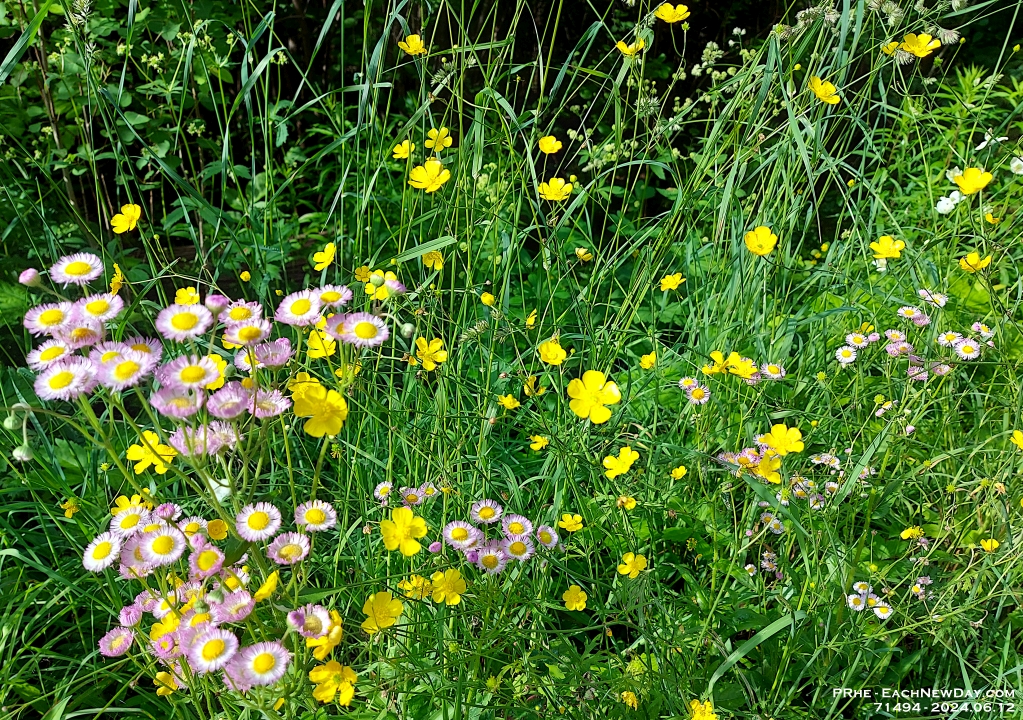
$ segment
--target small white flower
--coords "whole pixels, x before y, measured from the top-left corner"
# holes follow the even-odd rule
[[[954,166],[945,172],[945,176],[949,182],[954,182],[954,178],[957,176],[962,175],[962,170],[958,166]]]
[[[1010,161],[1009,166],[1012,173],[1019,175],[1023,175],[1023,158],[1019,157],[1013,157]]]
[[[1008,139],[1008,137],[993,137],[990,132],[985,132],[985,139],[974,150],[978,152],[984,149],[990,145],[996,144],[1004,141]]]

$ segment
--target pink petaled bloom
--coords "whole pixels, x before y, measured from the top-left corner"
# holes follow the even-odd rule
[[[162,358],[163,348],[159,340],[148,338],[141,336],[136,336],[123,341],[128,348],[139,352],[151,355],[154,362],[158,362]]]
[[[936,339],[936,342],[943,347],[951,347],[964,338],[960,333],[952,331],[948,331],[939,334]]]
[[[380,345],[389,338],[389,330],[384,320],[370,313],[362,312],[349,314],[339,314],[330,318],[325,329],[328,334],[340,341],[360,347],[371,347]]]
[[[384,481],[377,485],[374,490],[374,497],[386,505],[389,496],[393,489],[393,484],[389,481]]]
[[[897,312],[898,317],[913,321],[917,316],[921,314],[921,309],[911,306],[902,306]]]
[[[98,381],[105,387],[118,391],[131,387],[136,386],[152,374],[157,362],[154,356],[132,350],[126,350],[116,359],[99,366]]]
[[[265,366],[258,359],[255,354],[255,347],[243,347],[235,354],[233,362],[236,367],[243,372],[250,373],[253,368],[252,360],[255,360],[255,369],[263,369]]]
[[[106,657],[118,657],[127,653],[133,644],[134,636],[133,632],[129,628],[123,627],[116,627],[107,633],[99,640],[99,647],[100,653]]]
[[[28,287],[37,287],[41,285],[41,277],[39,271],[34,268],[28,268],[19,273],[19,283]]]
[[[212,605],[211,611],[214,621],[218,623],[237,623],[245,620],[254,608],[255,602],[251,594],[244,590],[240,589],[233,592],[225,594],[222,602]]]
[[[163,503],[155,508],[154,514],[166,522],[173,522],[182,514],[182,509],[177,503]]]
[[[281,338],[274,341],[268,342],[255,346],[254,351],[257,362],[261,365],[267,367],[279,367],[285,365],[291,360],[293,353],[292,347],[289,339],[285,338]]]
[[[193,389],[198,390],[220,379],[220,374],[217,365],[212,358],[205,356],[188,355],[176,358],[164,364],[157,372],[156,377],[162,386],[180,389]]]
[[[215,316],[219,316],[231,303],[230,299],[221,294],[208,294],[203,304]]]
[[[905,433],[907,436],[912,434],[915,430],[915,426],[911,425],[907,425],[905,428]]]
[[[501,540],[501,547],[511,560],[512,559],[524,562],[533,556],[535,550],[532,541],[528,535],[506,537],[502,542]]]
[[[318,291],[304,290],[287,295],[281,302],[275,314],[275,319],[279,322],[289,325],[298,326],[307,326],[317,323],[321,318],[320,312],[321,308]]]
[[[271,333],[271,321],[261,318],[232,324],[228,326],[224,336],[226,342],[243,347],[255,345],[263,341]]]
[[[117,317],[123,309],[125,303],[119,296],[108,293],[102,293],[85,297],[74,304],[74,310],[84,316],[102,322],[108,321]]]
[[[213,325],[213,317],[211,312],[201,305],[184,305],[174,304],[160,311],[155,322],[156,328],[165,338],[182,342],[195,338],[204,334]]]
[[[955,352],[961,359],[968,360],[974,359],[980,355],[980,344],[971,338],[965,338],[955,343],[953,347]]]
[[[885,337],[891,342],[900,342],[905,341],[907,337],[905,333],[895,329],[889,329],[884,332]]]
[[[226,669],[226,675],[236,682],[240,680],[243,685],[254,686],[265,686],[274,684],[282,678],[286,672],[292,656],[283,645],[277,641],[258,643],[240,650]]]
[[[747,384],[753,386],[757,385],[761,381],[762,377],[760,371],[756,371],[748,378],[743,378],[743,381]],[[745,361],[749,359],[744,358]]]
[[[477,551],[476,563],[479,568],[488,574],[498,574],[504,570],[509,561],[509,557],[501,546],[500,541],[491,541]]]
[[[85,358],[72,357],[67,359],[58,361],[44,369],[37,377],[34,383],[34,389],[37,396],[44,400],[61,400],[70,401],[90,392],[97,386],[96,367]]]
[[[204,424],[194,428],[186,426],[179,427],[169,438],[169,444],[183,456],[193,458],[197,458],[215,454],[220,448],[217,440]]]
[[[869,343],[873,343],[878,341],[882,335],[876,332],[870,332],[867,337]]]
[[[281,565],[293,565],[304,559],[310,551],[310,544],[307,536],[301,533],[289,532],[279,535],[267,548],[266,554],[268,558]]]
[[[987,340],[993,337],[995,333],[994,330],[984,323],[976,322],[971,327],[972,331],[979,333],[982,339]]]
[[[295,524],[307,532],[317,532],[327,530],[335,526],[337,519],[337,514],[334,508],[328,503],[321,500],[311,500],[298,506],[295,511]]]
[[[119,341],[105,341],[91,347],[89,354],[89,358],[97,367],[97,368],[121,357],[125,351],[129,349],[125,344]]]
[[[219,322],[229,325],[254,320],[262,317],[262,306],[256,302],[249,302],[242,300],[237,300],[229,304],[226,309],[221,311],[218,315]]]
[[[916,316],[912,320],[913,324],[919,327],[924,327],[930,324],[931,320],[930,320],[929,316],[921,312]]]
[[[206,396],[201,392],[175,388],[164,388],[152,394],[150,398],[150,404],[162,415],[174,418],[185,418],[195,414],[203,406]]]
[[[435,541],[428,546],[428,551],[432,554],[436,554],[440,552],[443,548],[443,544],[439,541]]]
[[[346,305],[353,297],[353,293],[347,286],[341,285],[325,285],[318,290],[318,296],[322,307],[335,308]]]
[[[486,499],[475,502],[471,507],[470,512],[470,516],[472,520],[479,523],[488,524],[499,521],[503,513],[503,507],[496,502],[490,499]]]
[[[167,525],[143,533],[140,537],[139,550],[143,559],[147,564],[155,566],[163,566],[171,564],[180,558],[187,546],[187,541],[183,533],[175,527]]]
[[[253,397],[251,391],[245,388],[240,382],[232,381],[211,395],[207,402],[207,409],[210,414],[220,419],[227,420],[236,418],[247,411],[251,412],[253,407]]]
[[[91,572],[99,572],[109,567],[117,561],[122,547],[122,539],[114,532],[108,531],[96,536],[87,546],[83,554],[83,567]]]
[[[204,579],[217,575],[223,567],[225,557],[223,552],[210,543],[190,553],[188,562],[192,579]]]
[[[73,319],[72,303],[67,302],[49,303],[37,306],[27,311],[23,320],[23,326],[35,335],[51,334],[71,323]]]
[[[155,568],[145,561],[141,554],[141,535],[135,535],[125,541],[119,553],[119,575],[128,580],[137,579],[148,576]],[[151,612],[151,608],[143,605],[144,611]]]
[[[134,603],[142,607],[144,613],[152,613],[157,606],[161,599],[157,591],[146,589],[135,596]]]
[[[29,353],[26,359],[27,365],[32,369],[36,371],[40,371],[56,362],[69,357],[72,351],[66,344],[58,340],[51,339],[44,342]]]
[[[841,365],[847,365],[855,361],[857,357],[857,353],[854,347],[846,345],[836,350],[835,355],[836,358]]]
[[[426,498],[419,492],[419,487],[403,487],[399,489],[399,495],[406,506],[416,506],[422,504]]]
[[[202,674],[215,671],[223,668],[233,659],[238,651],[239,641],[233,633],[227,630],[211,627],[207,627],[194,635],[187,643],[182,637],[182,643],[187,649],[187,656],[189,664],[196,673]]]
[[[948,298],[945,294],[931,292],[930,290],[924,289],[919,289],[918,292],[919,297],[925,301],[935,306],[940,308],[945,306]]]
[[[228,422],[218,420],[210,423],[208,427],[211,442],[215,442],[220,446],[219,450],[228,449],[234,449],[244,436],[236,426]]]
[[[82,286],[99,277],[103,269],[103,264],[99,257],[91,253],[76,253],[59,259],[49,270],[49,274],[52,280],[65,286],[72,284]]]
[[[281,512],[271,504],[263,502],[245,506],[236,517],[235,525],[240,538],[250,542],[259,542],[268,539],[273,536],[280,527],[282,522]]]
[[[291,407],[291,400],[284,397],[279,390],[268,390],[260,388],[256,390],[253,404],[255,417],[263,419],[280,415],[284,413],[287,409]]]
[[[942,376],[946,375],[951,372],[952,366],[945,364],[938,364],[931,367],[931,372],[936,376]]]
[[[119,612],[119,621],[122,626],[131,627],[138,625],[142,618],[143,612],[141,605],[136,603],[132,603],[121,608]]]
[[[761,366],[760,371],[763,376],[772,380],[778,380],[784,378],[786,374],[786,370],[780,365],[772,363],[766,363]]]
[[[473,526],[466,522],[457,520],[448,523],[443,529],[442,534],[444,541],[450,546],[460,551],[465,551],[474,546],[478,541],[482,534]]]
[[[684,391],[697,386],[699,383],[696,378],[686,376],[682,378],[678,383],[679,388]]]
[[[288,613],[286,622],[304,638],[316,639],[325,636],[333,624],[329,612],[323,606],[315,604],[308,604],[303,607]]]
[[[686,390],[685,394],[688,400],[691,404],[700,405],[707,403],[711,396],[711,392],[707,387],[697,384],[697,385]]]
[[[105,327],[102,322],[72,313],[72,319],[69,324],[53,332],[53,337],[62,341],[74,350],[94,345],[102,341],[105,333]]]
[[[868,346],[870,343],[866,335],[857,332],[846,334],[845,339],[846,343],[851,346],[857,348],[862,348]]]
[[[395,279],[385,279],[384,285],[388,288],[392,296],[406,293],[406,286],[402,283]]]
[[[522,515],[514,514],[507,514],[502,519],[502,529],[504,536],[509,537],[523,535],[530,535],[533,531],[533,525],[531,521]]]
[[[552,549],[557,546],[559,539],[557,532],[552,526],[546,525],[541,525],[536,529],[535,536],[540,544],[547,549]]]
[[[177,632],[171,632],[160,637],[159,639],[150,641],[150,648],[154,656],[160,660],[167,661],[179,656],[181,654],[181,650],[177,640]]]
[[[907,369],[907,374],[910,380],[919,381],[925,381],[928,379],[929,375],[927,371],[924,367],[914,366],[910,365]]]

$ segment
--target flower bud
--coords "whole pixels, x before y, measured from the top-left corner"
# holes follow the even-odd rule
[[[12,454],[14,459],[20,462],[31,462],[34,458],[34,454],[31,447],[27,444],[15,448]]]
[[[41,279],[39,271],[34,268],[28,268],[20,273],[19,278],[19,283],[28,287],[37,287],[41,285]]]
[[[216,316],[225,310],[230,303],[229,299],[223,295],[217,294],[211,294],[206,297],[204,304],[207,309]]]
[[[415,325],[411,323],[406,323],[401,326],[401,333],[403,337],[408,338],[412,337],[415,332]]]
[[[437,540],[429,545],[428,549],[430,553],[434,553],[435,554],[440,552],[442,548],[442,544]]]
[[[210,612],[210,607],[207,603],[200,599],[195,602],[193,606],[195,613],[200,614],[204,614]]]
[[[380,287],[384,284],[385,280],[384,275],[374,274],[369,277],[369,283],[375,287]]]
[[[20,427],[21,422],[16,414],[11,414],[4,418],[2,425],[5,429],[9,431],[15,431]]]
[[[207,593],[206,598],[211,603],[219,604],[224,602],[225,596],[224,591],[220,587]]]

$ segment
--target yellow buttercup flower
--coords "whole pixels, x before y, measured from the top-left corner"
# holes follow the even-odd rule
[[[612,455],[606,456],[603,460],[603,466],[605,469],[605,475],[608,479],[612,479],[628,472],[633,464],[639,457],[639,452],[633,451],[630,445],[621,448],[617,457]]]
[[[677,289],[685,280],[681,273],[675,273],[673,274],[666,275],[660,279],[660,291],[668,291]]]
[[[69,519],[73,517],[74,514],[81,510],[79,502],[76,498],[70,498],[58,506],[64,511],[64,516]]]
[[[576,532],[582,529],[584,526],[582,517],[578,514],[574,514],[564,513],[558,523],[558,526],[570,533]]]
[[[583,592],[580,586],[572,584],[569,588],[562,596],[567,610],[574,611],[581,611],[586,609],[587,594]]]
[[[663,3],[656,9],[655,14],[656,17],[668,23],[674,23],[682,21],[686,19],[690,16],[690,12],[687,6],[683,4],[673,5],[670,3]]]
[[[117,263],[113,263],[114,272],[110,284],[110,294],[117,295],[124,284],[125,280],[124,274]]]
[[[442,254],[437,251],[432,251],[425,253],[422,257],[422,261],[426,267],[439,271],[443,269],[444,265],[444,259]]]
[[[905,249],[906,245],[904,241],[896,239],[889,235],[879,236],[878,241],[870,243],[869,247],[874,253],[873,257],[876,259],[898,259],[901,255],[901,251]]]
[[[680,480],[687,474],[688,470],[683,464],[679,466],[674,468],[670,471],[670,475],[673,479]]]
[[[334,261],[336,250],[335,244],[331,242],[326,244],[321,251],[316,252],[313,256],[314,268],[315,271],[323,271]]]
[[[226,522],[218,518],[213,520],[208,523],[206,530],[207,535],[210,539],[220,541],[226,539],[228,535],[228,527]]]
[[[242,282],[249,282],[251,279],[251,273],[246,270],[241,272],[239,277]]]
[[[539,195],[544,199],[553,202],[564,202],[571,194],[573,187],[572,183],[567,183],[564,179],[555,177],[546,182],[542,182],[539,187]]]
[[[175,677],[170,673],[165,671],[161,671],[156,674],[153,682],[156,687],[156,693],[158,696],[165,697],[174,693],[179,687],[175,680]]]
[[[318,660],[323,661],[340,643],[343,637],[343,620],[340,614],[335,610],[330,610],[331,624],[326,634],[318,638],[306,638],[306,644],[307,648],[313,648],[313,656]]]
[[[634,580],[647,566],[647,559],[642,555],[629,552],[623,555],[622,559],[622,563],[617,566],[619,574],[625,575]]]
[[[435,339],[428,341],[424,338],[420,337],[416,339],[416,356],[422,364],[424,370],[429,371],[435,370],[438,364],[445,362],[448,358],[448,352],[442,348],[444,344],[442,339]]]
[[[354,272],[354,276],[357,281],[362,283],[368,282],[371,274],[371,270],[368,265],[364,265],[357,268]]]
[[[756,440],[781,456],[791,453],[803,452],[804,446],[800,430],[794,427],[790,428],[783,424],[774,424],[769,433],[759,436]]]
[[[137,475],[152,467],[155,472],[160,475],[166,474],[173,459],[178,453],[172,446],[160,444],[159,436],[154,432],[149,430],[144,430],[140,443],[131,445],[127,450],[126,459],[135,463],[132,470]]]
[[[554,135],[541,137],[538,143],[540,151],[546,154],[553,154],[558,152],[562,148],[563,144]]]
[[[780,456],[772,450],[768,449],[764,453],[760,461],[755,465],[750,468],[754,475],[762,478],[770,483],[777,484],[781,483],[781,477],[779,471],[782,461]]]
[[[296,417],[308,417],[303,426],[303,431],[314,437],[334,436],[339,433],[348,415],[348,408],[346,400],[336,391],[320,385],[307,387],[300,395],[293,395],[294,406],[293,410]]]
[[[583,247],[577,247],[575,250],[575,254],[577,258],[580,262],[588,262],[593,260],[593,256],[592,252],[588,249]]]
[[[647,354],[641,356],[640,361],[641,368],[648,370],[652,369],[656,364],[656,352],[652,351],[651,353]]]
[[[882,51],[885,55],[892,56],[895,52],[900,46],[900,42],[896,40],[888,43],[882,46]]]
[[[954,176],[953,180],[957,185],[963,195],[972,195],[984,189],[993,179],[993,175],[980,168],[968,167],[959,175]]]
[[[424,190],[428,193],[432,193],[441,188],[451,177],[450,171],[446,169],[440,161],[435,159],[427,159],[423,165],[414,167],[410,172],[408,184],[415,188]]]
[[[990,224],[997,224],[1001,222],[1001,218],[995,217],[992,212],[987,212],[984,216],[986,222]]]
[[[919,58],[923,58],[929,55],[936,49],[940,48],[941,44],[939,40],[935,39],[930,35],[925,33],[917,34],[911,33],[904,36],[904,41],[900,44],[901,49]]]
[[[619,496],[616,501],[616,506],[627,511],[631,511],[635,509],[638,503],[634,497],[628,496]]]
[[[180,288],[176,290],[175,296],[174,300],[175,304],[184,305],[192,305],[200,303],[200,297],[197,290],[193,285],[185,288]]]
[[[991,538],[980,540],[981,548],[990,554],[999,548],[1000,544],[998,540]]]
[[[623,703],[633,710],[638,710],[638,697],[633,691],[623,691],[621,695]]]
[[[545,393],[547,388],[545,386],[539,385],[537,376],[529,376],[523,386],[524,393],[529,397],[539,396]]]
[[[430,129],[428,132],[428,138],[425,142],[426,147],[435,151],[439,152],[446,148],[452,147],[453,139],[450,134],[449,130],[444,126],[439,129]]]
[[[480,299],[483,304],[488,307],[494,306],[496,299],[494,295],[488,292],[485,292],[480,295]]]
[[[530,448],[535,451],[541,451],[549,445],[549,439],[543,436],[537,435],[533,435],[529,437],[530,441]]]
[[[314,698],[322,703],[333,702],[336,696],[341,706],[349,706],[354,696],[354,685],[357,680],[357,675],[351,667],[342,665],[336,661],[331,661],[323,665],[315,667],[308,674],[310,681],[316,685],[312,693]]]
[[[370,596],[362,608],[367,617],[361,625],[362,629],[371,635],[394,625],[398,618],[402,615],[404,607],[400,600],[395,599],[389,591],[382,591]]]
[[[408,159],[416,146],[407,139],[394,146],[392,150],[392,157],[395,159]]]
[[[312,329],[307,342],[307,356],[313,359],[333,356],[335,354],[337,345],[335,339],[328,335],[323,331],[319,329]]]
[[[1011,441],[1017,448],[1023,451],[1023,431],[1017,429],[1012,431]]]
[[[398,47],[406,53],[411,56],[426,54],[428,51],[419,34],[413,34],[406,37],[404,41],[398,41]]]
[[[550,365],[561,365],[567,357],[567,353],[562,347],[557,339],[553,338],[540,344],[538,348],[538,353],[542,361]]]
[[[279,578],[279,571],[275,570],[268,576],[253,595],[253,599],[257,602],[265,600],[272,596],[278,586]]]
[[[980,254],[974,251],[969,253],[964,257],[959,260],[959,267],[966,272],[971,274],[984,269],[990,265],[992,258],[991,254],[981,259]]]
[[[570,408],[578,417],[589,420],[595,424],[603,424],[610,419],[612,412],[605,406],[617,404],[621,401],[621,394],[616,384],[608,380],[602,372],[590,370],[584,373],[581,379],[577,378],[570,382],[567,389],[567,394],[571,398]]]
[[[506,395],[502,395],[498,397],[498,403],[507,410],[513,410],[521,406],[521,404],[511,393]]]
[[[920,526],[912,526],[905,529],[900,533],[900,537],[905,540],[918,539],[924,536],[924,532]]]
[[[623,41],[618,41],[616,44],[617,49],[626,57],[631,57],[636,55],[645,48],[645,39],[640,38],[631,44],[627,44]]]
[[[703,703],[694,698],[689,704],[690,710],[692,714],[691,720],[718,720],[717,714],[713,712],[713,707],[710,699]]]
[[[126,204],[121,207],[121,212],[114,215],[111,219],[111,226],[114,233],[118,234],[122,234],[129,231],[135,230],[138,222],[141,217],[142,208],[136,204]]]
[[[458,569],[447,569],[449,570],[435,572],[430,579],[433,587],[432,598],[435,603],[443,603],[449,606],[459,605],[462,595],[466,592],[467,586]]]
[[[835,85],[816,76],[811,76],[809,83],[809,87],[819,100],[827,104],[832,105],[839,103],[840,99]]]
[[[765,256],[772,252],[776,246],[778,241],[777,235],[772,232],[771,228],[764,226],[758,226],[744,236],[744,242],[747,249],[752,253],[759,256]]]
[[[537,318],[538,312],[535,308],[526,318],[525,323],[527,329],[531,329],[535,326]]]
[[[421,517],[415,516],[411,508],[407,507],[399,507],[393,511],[390,519],[381,520],[380,528],[386,549],[390,551],[399,550],[405,557],[410,557],[418,553],[421,549],[421,544],[416,540],[425,536],[428,530],[425,520]]]

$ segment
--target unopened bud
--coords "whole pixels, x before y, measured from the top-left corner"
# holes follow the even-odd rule
[[[379,287],[383,285],[385,281],[384,275],[374,274],[369,277],[369,283],[375,287]]]
[[[15,448],[12,454],[15,460],[22,462],[31,462],[34,458],[34,454],[31,447],[27,445],[23,445]]]
[[[403,337],[408,338],[412,337],[415,332],[415,325],[412,323],[406,323],[401,326],[401,333]]]
[[[209,602],[217,604],[224,602],[225,597],[224,593],[222,589],[218,588],[207,593],[206,597]]]
[[[11,431],[15,431],[20,427],[21,422],[16,414],[11,414],[4,418],[2,425],[6,430]]]
[[[34,268],[28,268],[20,273],[18,282],[28,287],[37,287],[41,285],[41,279],[39,271]]]

